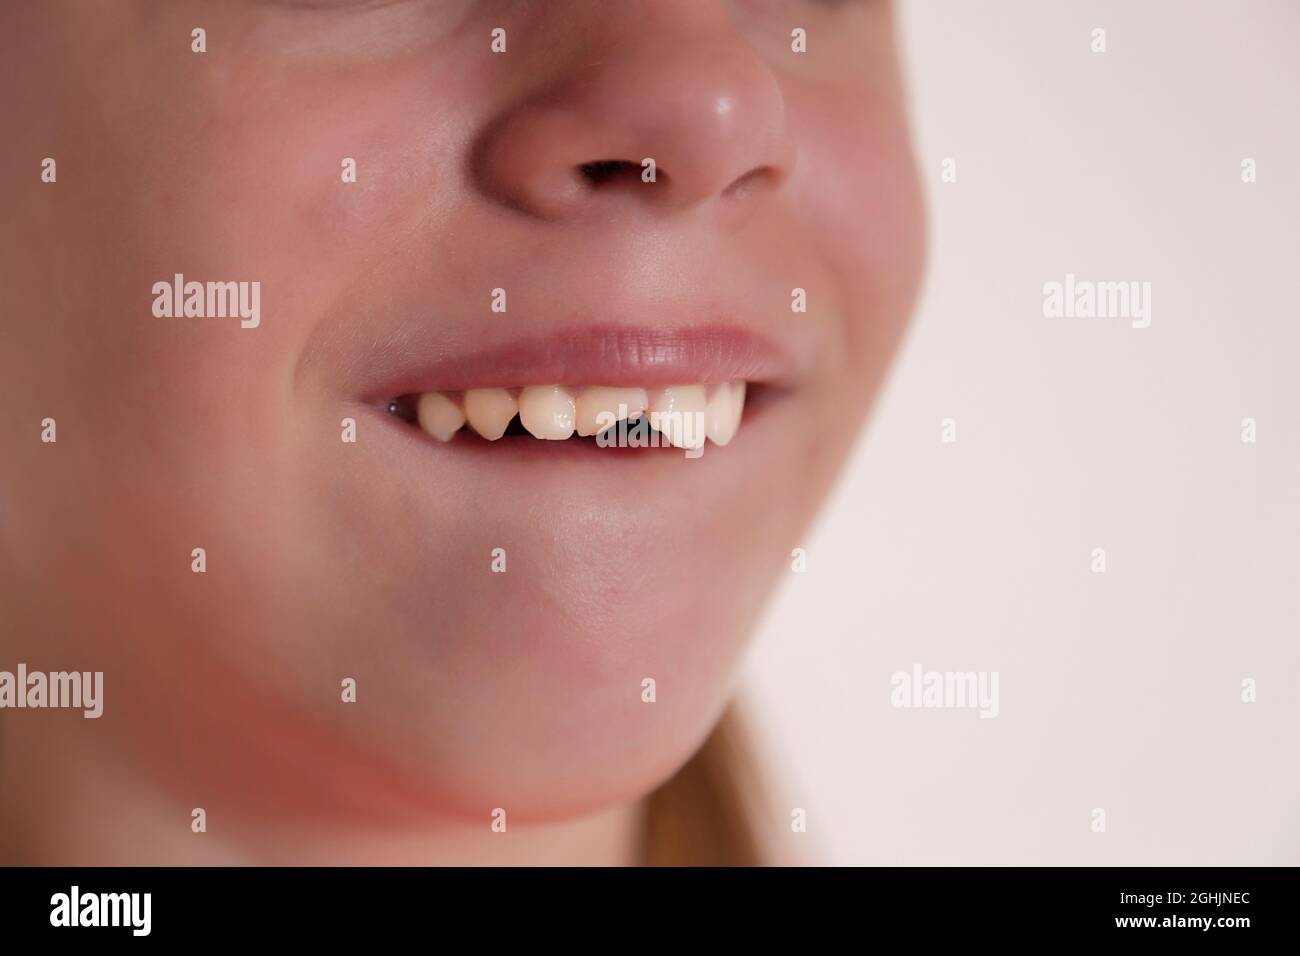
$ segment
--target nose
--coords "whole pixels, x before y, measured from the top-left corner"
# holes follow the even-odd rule
[[[784,123],[784,104],[780,86],[766,63],[744,42],[721,29],[712,35],[644,35],[597,51],[575,51],[560,72],[507,106],[490,124],[476,152],[475,168],[481,187],[497,201],[541,219],[560,220],[605,214],[617,203],[668,212],[732,198],[742,201],[777,188],[787,172],[793,151]]]

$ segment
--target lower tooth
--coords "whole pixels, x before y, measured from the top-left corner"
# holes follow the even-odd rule
[[[417,405],[417,417],[422,428],[430,435],[443,442],[448,442],[465,423],[465,414],[454,401],[439,393],[431,392],[420,395]]]
[[[576,402],[573,394],[562,386],[549,386],[528,386],[521,391],[518,402],[521,425],[536,438],[547,440],[565,440],[575,432]]]

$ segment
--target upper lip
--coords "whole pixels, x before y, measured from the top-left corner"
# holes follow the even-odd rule
[[[422,392],[553,384],[658,387],[687,384],[713,384],[740,380],[780,385],[795,369],[796,357],[786,346],[728,320],[684,327],[632,326],[606,323],[570,325],[520,335],[517,322],[506,328],[504,320],[496,333],[482,324],[471,330],[477,340],[466,344],[458,340],[468,332],[432,328],[426,324],[407,328],[395,338],[352,356],[348,370],[357,397],[368,402]]]

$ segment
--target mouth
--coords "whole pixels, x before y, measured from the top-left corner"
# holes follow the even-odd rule
[[[477,388],[459,392],[428,392],[399,396],[389,400],[385,408],[389,415],[418,427],[441,444],[470,434],[492,443],[508,436],[547,441],[590,440],[600,447],[612,447],[701,449],[707,441],[721,448],[729,444],[741,424],[747,387],[745,380],[711,385],[672,385],[662,388],[599,386],[534,385],[517,388]]]
[[[417,342],[394,343],[373,353],[375,369],[358,371],[370,383],[358,398],[397,425],[435,446],[478,447],[493,450],[535,445],[537,451],[582,446],[604,450],[672,448],[700,454],[706,444],[720,449],[730,445],[745,420],[785,388],[793,366],[790,357],[770,342],[735,326],[715,325],[684,330],[644,329],[604,326],[573,327],[557,334],[458,355],[449,341],[422,349]]]

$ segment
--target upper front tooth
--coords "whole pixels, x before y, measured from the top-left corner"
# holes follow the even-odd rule
[[[640,388],[617,388],[601,386],[593,386],[585,389],[579,394],[576,404],[576,426],[577,434],[585,437],[595,435],[619,420],[637,418],[647,407],[647,392]],[[607,413],[614,417],[601,423],[602,413]]]
[[[707,405],[704,385],[683,385],[664,388],[653,395],[649,403],[650,425],[663,434],[673,446],[688,449],[702,448],[705,440],[705,414]]]
[[[417,417],[423,429],[438,440],[444,442],[449,441],[452,437],[465,423],[465,414],[454,401],[441,393],[431,392],[420,395],[417,405]]]
[[[740,381],[716,386],[708,402],[705,418],[705,428],[707,439],[720,446],[725,446],[734,436],[738,428],[743,409],[745,394],[745,381]]]
[[[469,389],[464,396],[465,415],[471,427],[483,438],[494,441],[501,437],[518,410],[518,402],[506,389],[498,388]]]
[[[576,401],[572,392],[559,385],[525,387],[520,394],[518,404],[521,424],[536,438],[550,440],[563,440],[569,438],[575,431]]]

